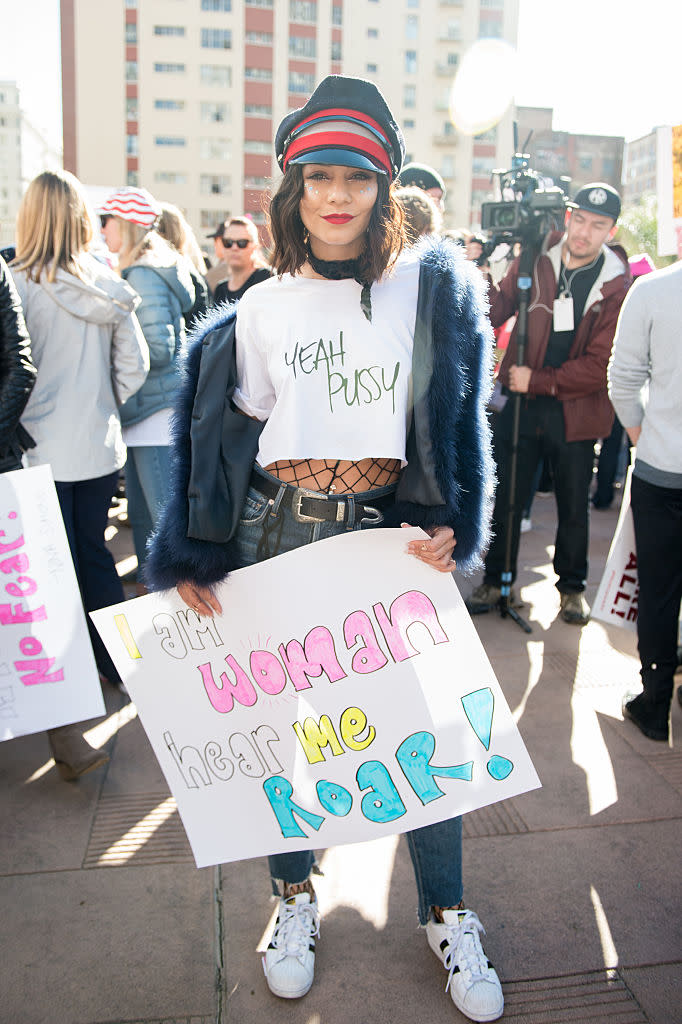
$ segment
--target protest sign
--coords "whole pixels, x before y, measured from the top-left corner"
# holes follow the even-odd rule
[[[637,570],[637,560],[633,519],[630,504],[630,493],[632,473],[631,465],[627,474],[618,521],[603,574],[592,609],[591,618],[636,632],[639,590]]]
[[[105,709],[68,542],[49,465],[0,474],[0,740],[4,740],[102,715]]]
[[[539,780],[451,575],[438,573],[405,552],[407,541],[424,535],[415,529],[359,531],[324,540],[236,572],[216,590],[224,614],[214,619],[200,618],[173,592],[150,595],[91,615],[131,695],[177,803],[198,867],[265,854],[357,842],[420,827],[537,787]]]

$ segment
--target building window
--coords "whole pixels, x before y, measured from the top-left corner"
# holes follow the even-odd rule
[[[289,54],[291,57],[312,59],[316,57],[316,39],[312,37],[294,36],[289,36]]]
[[[450,19],[447,23],[447,25],[441,37],[446,40],[450,40],[459,41],[461,38],[461,26],[460,19]]]
[[[157,183],[179,185],[186,185],[188,180],[187,175],[179,172],[165,171],[158,171],[154,173],[154,181]]]
[[[264,45],[271,46],[273,42],[273,33],[254,31],[247,31],[245,34],[245,41],[247,44],[258,45]]]
[[[159,36],[180,37],[184,37],[186,31],[184,26],[156,25],[154,27],[154,35]]]
[[[125,73],[126,81],[131,82],[137,81],[138,75],[138,65],[136,61],[126,61],[125,69]]]
[[[447,65],[453,68],[458,66],[459,60],[459,53],[449,52],[447,55]]]
[[[376,28],[367,28],[367,38],[377,39],[379,36],[379,30]]]
[[[405,84],[403,94],[403,105],[407,108],[412,108],[416,107],[416,86],[411,84]]]
[[[230,86],[232,79],[231,67],[216,65],[200,65],[200,81],[202,85],[213,86]]]
[[[366,73],[378,73],[378,65],[375,63],[366,63]]]
[[[403,127],[406,129],[415,129],[415,121],[412,119],[403,119]]]
[[[315,83],[315,76],[313,73],[293,72],[289,72],[288,85],[288,89],[289,93],[312,93]]]
[[[415,9],[419,8],[419,0],[407,0],[407,5],[408,9]]]
[[[593,159],[591,155],[582,155],[579,159],[579,165],[581,170],[586,171],[591,171],[592,167]]]
[[[273,8],[273,0],[246,0],[246,6],[266,8]]]
[[[126,154],[129,156],[138,156],[138,135],[126,135]]]
[[[185,69],[184,63],[154,63],[154,71],[160,73],[184,73]]]
[[[409,40],[416,40],[418,33],[418,17],[415,15],[408,15],[406,21],[406,38]]]
[[[331,61],[342,61],[342,45],[340,41],[332,41],[331,46]]]
[[[602,160],[602,176],[607,180],[615,175],[615,160],[611,157],[604,157]]]
[[[497,143],[497,127],[495,126],[486,131],[475,136],[474,141],[476,142]]]
[[[245,153],[265,154],[270,154],[272,151],[272,143],[268,141],[252,140],[244,140],[243,147]]]
[[[137,171],[129,170],[126,175],[126,185],[133,187],[139,187],[139,174]]]
[[[412,74],[417,74],[417,52],[413,50],[405,51],[405,73]]]
[[[138,40],[137,35],[137,25],[134,21],[130,23],[126,23],[125,30],[125,40],[127,45],[136,45]]]
[[[214,228],[216,223],[227,221],[231,215],[229,211],[217,209],[209,210],[202,209],[200,212],[200,226],[202,230],[209,228]]]
[[[245,67],[244,72],[244,76],[245,80],[258,81],[272,81],[272,69],[249,67]]]
[[[262,188],[267,185],[267,180],[264,176],[246,175],[244,178],[244,183],[245,187]]]
[[[231,49],[231,30],[227,29],[201,28],[201,48]]]
[[[227,175],[220,175],[200,174],[200,190],[201,194],[206,194],[219,195],[229,191],[231,186],[231,178]]]
[[[230,149],[229,140],[224,138],[201,138],[199,142],[199,151],[201,159],[215,159],[226,160],[230,159]]]
[[[495,157],[491,157],[475,156],[472,161],[472,173],[476,176],[484,176],[490,174],[495,167],[497,162]]]
[[[343,8],[337,5],[332,5],[332,26],[341,26],[343,22]]]
[[[229,108],[227,103],[209,101],[200,103],[200,118],[202,122],[225,122],[229,120]]]
[[[138,102],[137,98],[127,98],[126,103],[126,119],[129,121],[137,121],[138,117]]]
[[[166,136],[156,136],[154,141],[156,146],[173,147],[186,147],[186,140],[184,137]]]
[[[185,100],[161,99],[156,99],[154,102],[154,108],[158,110],[165,110],[180,111],[185,109]]]
[[[290,0],[289,9],[290,20],[295,21],[311,23],[316,23],[317,19],[317,5],[316,0]]]
[[[125,7],[129,9],[135,9],[139,6],[137,0],[125,0]]]
[[[272,108],[270,105],[258,104],[245,104],[244,108],[244,112],[247,116],[270,117],[272,116]]]
[[[450,153],[443,156],[441,164],[441,174],[444,178],[451,179],[455,177],[454,158]]]
[[[204,11],[211,11],[230,12],[232,8],[231,0],[201,0],[201,9]]]

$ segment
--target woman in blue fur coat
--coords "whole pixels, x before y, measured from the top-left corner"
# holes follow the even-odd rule
[[[213,587],[232,570],[344,531],[377,526],[420,525],[429,539],[409,543],[409,551],[437,571],[447,572],[473,569],[487,541],[493,474],[485,406],[490,391],[492,342],[480,277],[449,242],[431,241],[418,250],[403,251],[402,216],[391,192],[405,153],[402,135],[381,95],[372,83],[334,76],[323,81],[305,106],[284,118],[274,143],[284,176],[269,210],[277,276],[250,289],[235,308],[221,306],[206,319],[189,347],[174,428],[174,474],[171,497],[150,548],[146,579],[155,590],[176,586],[184,601],[202,616],[223,613]],[[462,903],[460,817],[407,833],[420,898],[419,915],[430,945],[448,972],[448,988],[457,1007],[474,1021],[491,1021],[502,1015],[503,1001],[498,977],[481,950],[479,918]],[[281,998],[300,998],[312,986],[319,913],[312,882],[313,852],[306,850],[269,857],[273,884],[283,883],[278,919],[263,961],[268,985]]]

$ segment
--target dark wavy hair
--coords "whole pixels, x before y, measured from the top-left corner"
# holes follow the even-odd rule
[[[307,232],[300,216],[299,207],[303,192],[304,179],[301,165],[291,164],[285,172],[277,191],[271,198],[268,214],[268,224],[273,243],[271,262],[278,274],[288,273],[295,274],[306,261]],[[387,175],[377,174],[378,193],[367,230],[367,245],[360,257],[359,278],[369,284],[379,279],[396,261],[405,243],[403,210],[394,197],[395,184],[388,181]]]

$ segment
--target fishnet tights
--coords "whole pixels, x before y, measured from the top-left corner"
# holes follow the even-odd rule
[[[267,466],[266,471],[287,483],[324,493],[345,494],[362,492],[389,485],[397,480],[401,469],[401,460],[367,458],[357,462],[338,460],[281,460]]]

